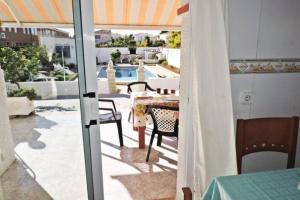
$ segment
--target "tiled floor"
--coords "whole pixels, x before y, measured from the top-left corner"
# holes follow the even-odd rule
[[[53,100],[51,101],[36,101],[36,106],[53,106],[26,118],[16,118],[11,121],[15,144],[15,149],[18,159],[1,178],[3,194],[5,200],[29,200],[36,199],[40,200],[53,199],[66,200],[64,199],[81,200],[87,199],[86,190],[83,150],[80,121],[79,100]],[[101,136],[103,171],[105,198],[107,200],[170,200],[174,199],[176,186],[177,156],[177,143],[176,139],[170,138],[164,138],[161,148],[154,145],[149,164],[145,162],[146,152],[147,149],[143,150],[138,149],[138,136],[136,132],[132,130],[132,124],[128,123],[127,119],[129,108],[129,100],[126,95],[122,95],[115,99],[117,108],[123,113],[123,121],[124,147],[120,149],[118,138],[116,124],[101,125],[100,132]],[[146,131],[146,144],[148,144],[151,131],[151,126]],[[65,109],[57,109],[58,106]]]

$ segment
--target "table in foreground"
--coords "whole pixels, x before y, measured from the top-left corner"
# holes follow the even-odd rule
[[[272,171],[254,173],[244,174],[237,176],[230,176],[218,177],[213,180],[204,196],[203,195],[203,200],[300,200],[300,190],[297,189],[300,181],[300,168],[294,168],[296,169],[291,169]]]

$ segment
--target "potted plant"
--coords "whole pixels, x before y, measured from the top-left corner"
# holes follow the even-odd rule
[[[34,89],[20,88],[22,89],[13,90],[13,91],[8,93],[8,97],[7,100],[9,115],[12,116],[29,115],[34,112],[34,105],[33,101],[36,97],[37,96]]]
[[[128,47],[130,54],[136,54],[136,41],[135,40],[131,40],[129,43]]]
[[[111,53],[111,59],[114,65],[115,64],[117,63],[121,56],[121,52],[117,49],[116,51]]]

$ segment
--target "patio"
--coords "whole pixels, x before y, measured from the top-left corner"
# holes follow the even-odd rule
[[[79,100],[74,99],[70,100],[49,100],[35,101],[36,114],[26,118],[15,118],[11,120],[15,149],[18,159],[1,178],[2,185],[5,199],[35,199],[87,199],[86,182],[84,164],[79,105]],[[176,139],[172,139],[164,138],[161,147],[154,145],[151,154],[149,163],[145,163],[147,148],[142,150],[138,148],[138,136],[137,132],[133,131],[132,124],[127,122],[127,118],[129,110],[129,96],[124,93],[113,98],[116,104],[118,110],[122,112],[123,118],[122,122],[123,128],[124,147],[120,149],[118,139],[117,128],[115,124],[100,125],[102,149],[103,174],[105,198],[113,200],[118,199],[126,200],[159,199],[161,200],[174,199],[176,190],[177,154],[177,143]],[[147,127],[146,132],[146,145],[149,143],[151,127]]]
[[[299,19],[300,1],[261,0],[257,1],[225,0],[175,0],[171,1],[149,0],[97,0],[35,1],[30,0],[26,3],[9,0],[0,0],[0,9],[4,14],[0,20],[5,26],[74,27],[78,46],[76,50],[79,63],[80,96],[84,121],[83,134],[80,134],[79,104],[77,100],[55,101],[37,101],[37,106],[48,106],[30,118],[17,118],[12,120],[13,132],[15,136],[15,149],[21,161],[15,162],[1,178],[0,187],[0,199],[3,199],[1,192],[8,191],[14,196],[3,195],[7,199],[87,199],[87,193],[90,199],[100,200],[107,199],[151,199],[164,200],[171,199],[186,200],[198,199],[209,200],[272,199],[300,199],[299,180],[300,168],[300,139],[299,134],[300,92],[300,60]],[[105,125],[101,127],[101,136],[93,111],[97,110],[95,70],[94,47],[94,28],[113,29],[181,30],[182,36],[180,71],[180,138],[177,149],[175,140],[164,140],[162,148],[154,146],[149,165],[144,162],[146,151],[137,149],[137,135],[132,129],[132,124],[125,122],[129,109],[128,97],[124,94],[114,98],[118,108],[123,114],[124,143],[126,147],[120,149],[115,125]],[[4,122],[0,129],[7,136],[0,141],[4,147],[11,142],[11,134],[6,109],[6,91],[0,96],[4,112],[0,112],[0,117]],[[1,150],[5,155],[0,155],[0,161],[5,161],[4,157],[13,155]],[[86,161],[86,180],[84,167],[83,148]],[[147,128],[146,143],[149,143],[149,128]],[[48,12],[48,7],[55,12]],[[3,85],[0,91],[6,90]],[[82,148],[82,137],[85,143]],[[88,185],[88,192],[84,190]],[[181,194],[184,187],[185,194]]]

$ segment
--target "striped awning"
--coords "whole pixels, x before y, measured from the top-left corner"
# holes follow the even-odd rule
[[[181,25],[181,20],[179,16],[177,16],[177,10],[180,6],[180,0],[94,0],[94,20],[95,28],[125,28],[154,29],[159,29],[163,30],[168,29],[179,29]],[[3,25],[9,26],[9,25],[29,27],[73,27],[72,6],[72,0],[0,0],[0,20]]]

